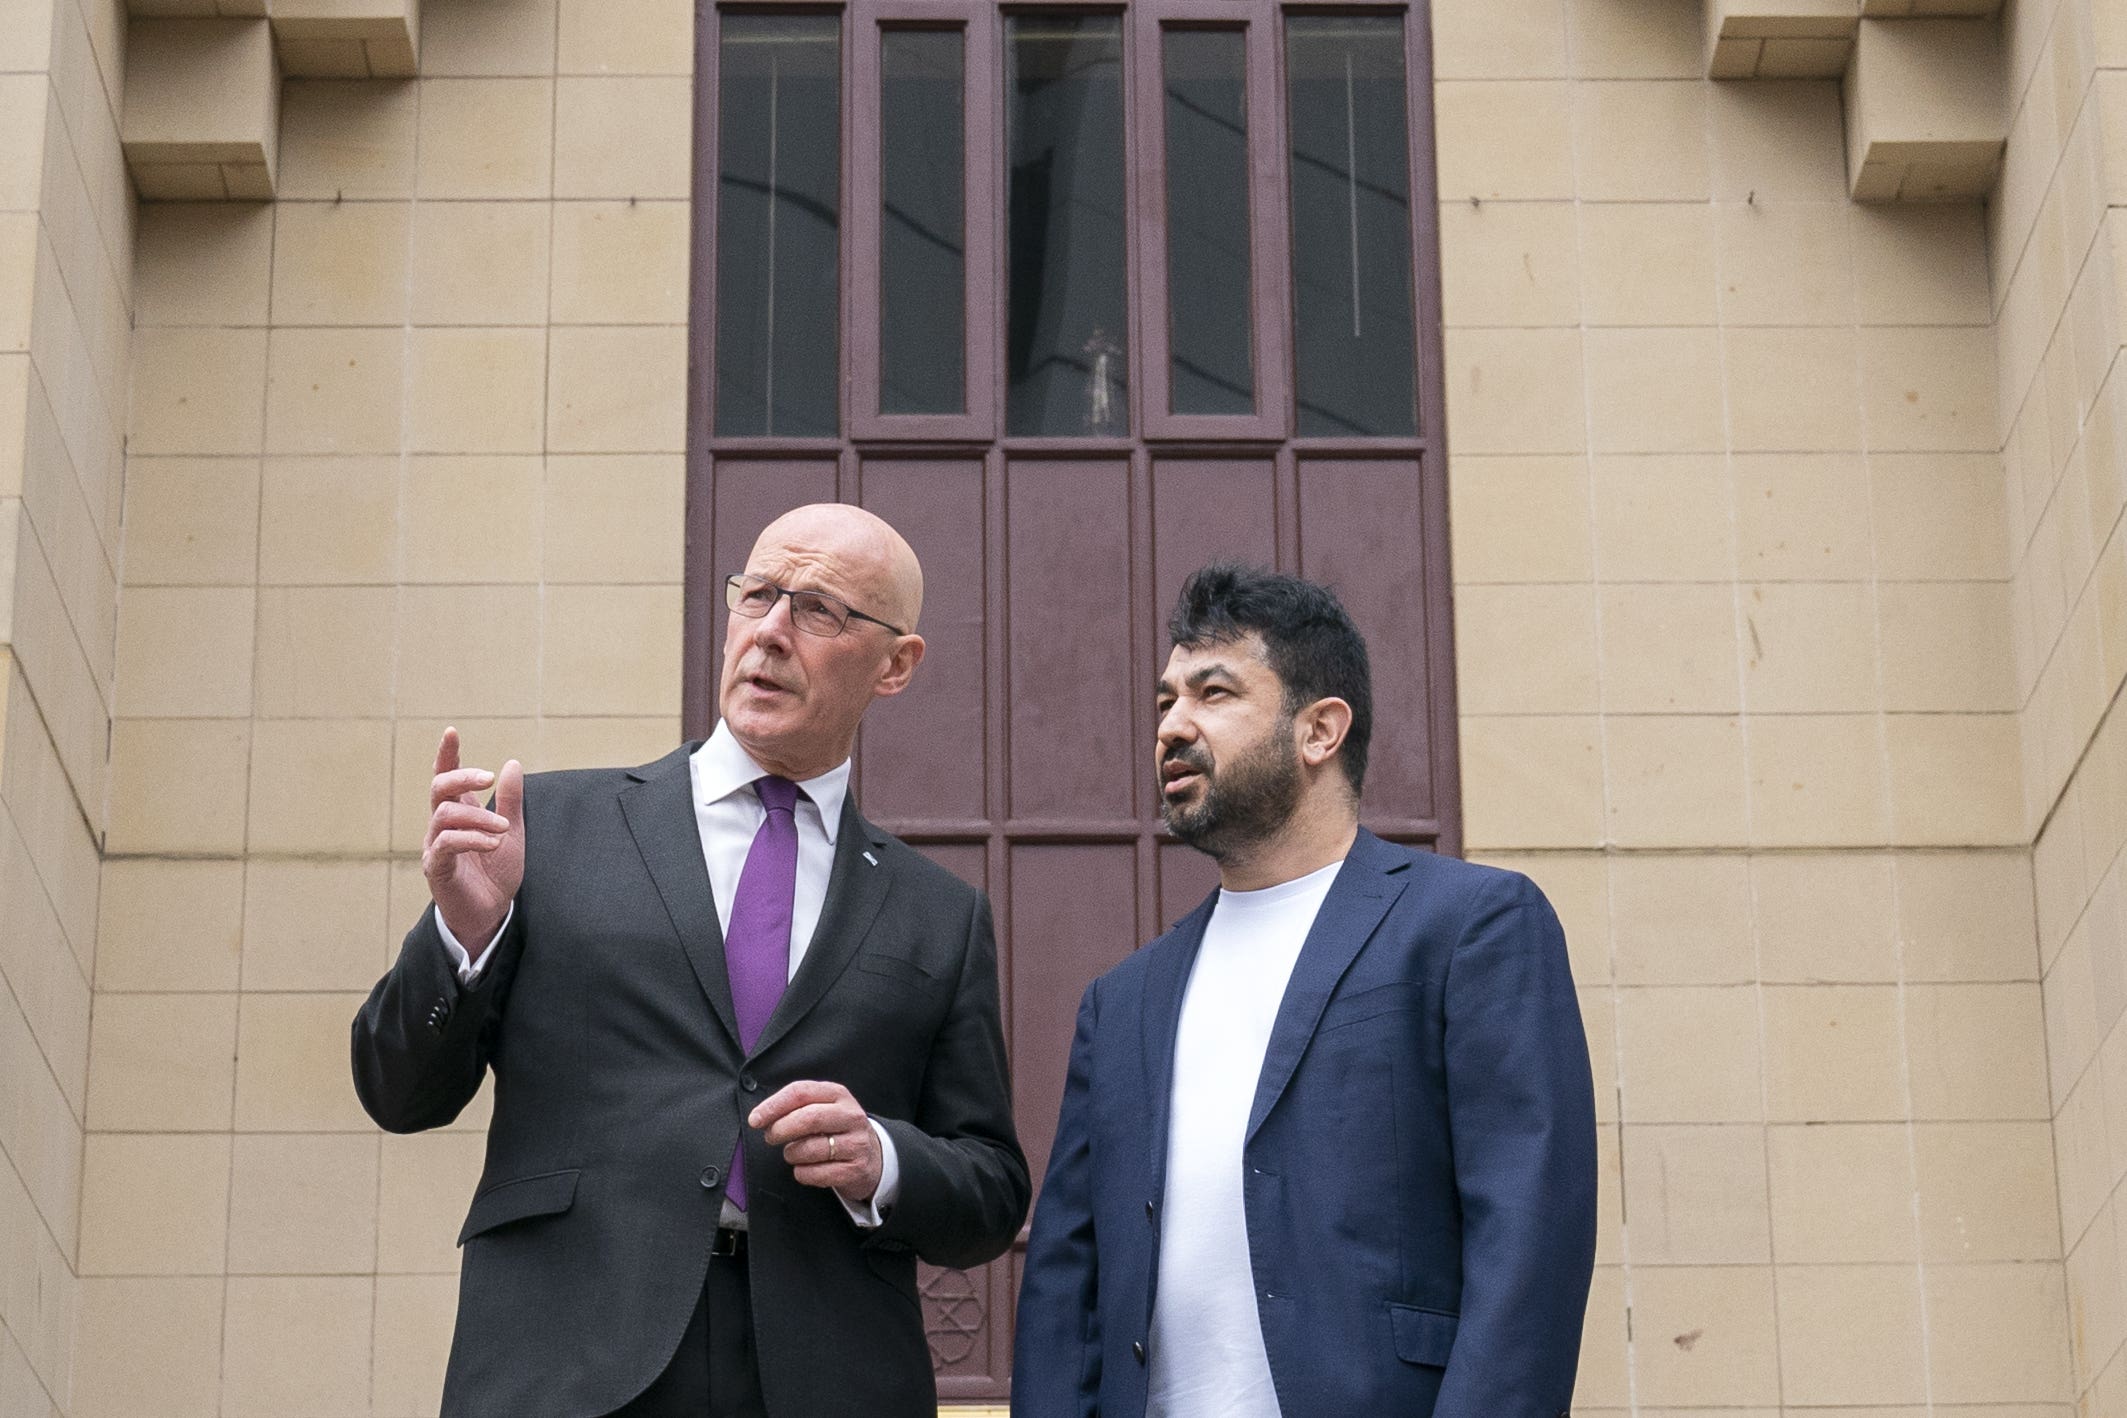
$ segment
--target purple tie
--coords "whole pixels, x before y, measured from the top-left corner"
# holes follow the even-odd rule
[[[767,814],[750,847],[732,903],[725,941],[725,954],[741,1044],[750,1055],[788,982],[798,844],[794,811],[798,793],[795,783],[772,775],[759,778],[753,786]],[[742,1141],[730,1171],[727,1196],[739,1208],[747,1206]]]

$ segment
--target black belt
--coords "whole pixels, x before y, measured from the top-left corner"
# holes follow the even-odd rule
[[[744,1259],[748,1249],[748,1235],[746,1231],[720,1227],[715,1233],[709,1254],[713,1257],[736,1259]]]

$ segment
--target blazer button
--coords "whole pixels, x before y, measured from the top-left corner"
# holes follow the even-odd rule
[[[1156,1214],[1154,1202],[1148,1199],[1145,1203],[1145,1211],[1148,1221],[1155,1221]]]
[[[751,1093],[758,1091],[759,1085],[757,1080],[749,1073],[742,1073],[738,1083],[744,1092]]]
[[[1147,1359],[1146,1347],[1142,1341],[1133,1341],[1131,1348],[1134,1357],[1141,1365],[1146,1363]]]
[[[703,1188],[713,1190],[718,1187],[721,1181],[721,1172],[718,1167],[713,1165],[704,1168],[700,1174],[700,1184]]]

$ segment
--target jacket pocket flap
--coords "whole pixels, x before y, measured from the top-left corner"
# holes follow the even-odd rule
[[[921,985],[930,983],[934,976],[912,960],[875,951],[864,951],[856,955],[855,964],[863,971]]]
[[[1332,998],[1325,1007],[1317,1026],[1318,1033],[1380,1017],[1388,1014],[1411,1011],[1420,1007],[1424,999],[1423,984],[1413,981],[1397,981]]]
[[[508,1223],[539,1216],[565,1212],[572,1206],[579,1173],[574,1169],[530,1176],[499,1183],[484,1190],[475,1197],[457,1241],[460,1247],[473,1237]]]
[[[1392,1322],[1394,1346],[1398,1357],[1410,1363],[1446,1368],[1460,1321],[1456,1315],[1409,1305],[1391,1304],[1389,1308]]]

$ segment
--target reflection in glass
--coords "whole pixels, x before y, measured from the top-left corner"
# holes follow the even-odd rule
[[[950,414],[965,412],[965,311],[963,37],[959,30],[888,29],[881,34],[881,91],[880,408],[886,414]]]
[[[1408,435],[1414,432],[1414,331],[1404,50],[1401,17],[1289,17],[1286,32],[1291,134],[1293,266],[1298,433],[1302,436]]]
[[[835,17],[726,14],[721,19],[718,120],[716,426],[717,435],[831,437],[839,432],[839,20]]]
[[[1171,408],[1177,414],[1253,414],[1250,233],[1244,33],[1239,30],[1170,29],[1164,33],[1164,60]]]
[[[1125,181],[1122,109],[1122,23],[1116,16],[1022,15],[1007,20],[1008,240],[1007,430],[1014,435],[1121,436],[1129,430],[1125,260]]]

